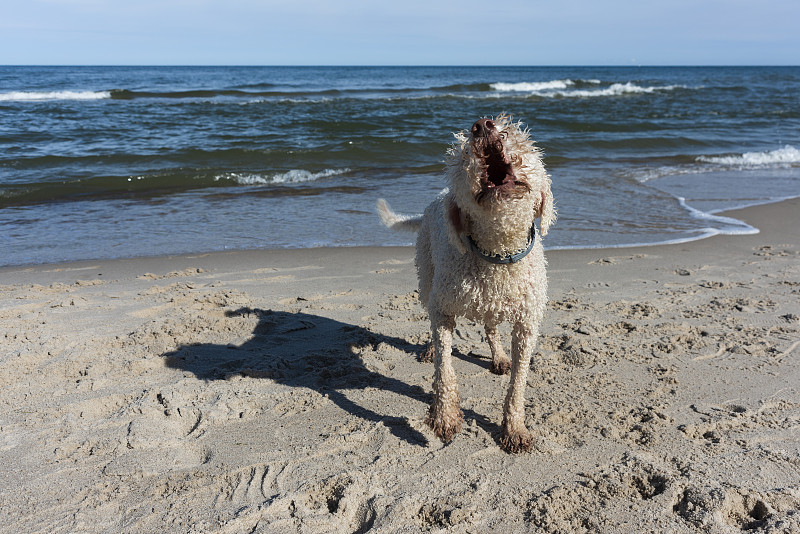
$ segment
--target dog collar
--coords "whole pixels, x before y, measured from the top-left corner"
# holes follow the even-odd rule
[[[473,239],[471,235],[466,235],[471,249],[477,256],[486,261],[495,264],[510,264],[517,263],[529,254],[534,246],[535,238],[535,225],[532,225],[530,231],[526,247],[516,252],[507,255],[491,254],[481,249]]]

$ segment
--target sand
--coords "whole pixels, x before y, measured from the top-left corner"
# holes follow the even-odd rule
[[[720,236],[687,244],[622,249],[549,252],[550,301],[527,393],[527,424],[536,437],[532,453],[506,455],[497,445],[503,398],[509,377],[489,373],[489,351],[479,325],[458,321],[455,361],[465,414],[464,430],[451,442],[443,445],[422,422],[431,396],[432,365],[416,358],[429,336],[426,316],[416,299],[412,248],[327,249],[237,252],[0,269],[0,530],[7,532],[267,532],[271,533],[522,532],[800,532],[800,199],[728,213],[761,229],[757,236]]]

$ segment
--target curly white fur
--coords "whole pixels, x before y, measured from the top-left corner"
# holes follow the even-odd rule
[[[540,153],[531,141],[528,130],[503,115],[493,120],[482,119],[469,131],[459,132],[447,155],[447,178],[450,185],[427,208],[421,217],[412,218],[395,215],[382,199],[378,202],[378,210],[385,224],[395,229],[418,230],[416,253],[420,298],[430,317],[433,338],[427,354],[433,353],[435,365],[434,396],[426,421],[440,438],[448,442],[460,429],[462,420],[457,383],[452,365],[452,334],[457,316],[483,323],[492,355],[492,371],[501,374],[511,370],[511,382],[506,396],[500,444],[507,452],[529,451],[533,439],[525,425],[525,392],[528,370],[547,300],[546,263],[540,237],[536,239],[532,251],[519,262],[501,265],[490,263],[470,250],[469,239],[489,254],[508,255],[525,248],[535,219],[540,218],[540,236],[545,235],[556,217],[549,179],[541,160]],[[512,325],[512,358],[507,357],[499,340],[497,325],[505,321]],[[491,143],[500,148],[483,149]]]

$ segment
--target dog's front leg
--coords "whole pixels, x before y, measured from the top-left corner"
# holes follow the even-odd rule
[[[427,414],[426,422],[432,429],[436,435],[444,441],[450,441],[454,435],[460,431],[463,415],[459,405],[460,401],[455,374],[452,364],[452,334],[455,324],[454,318],[431,312],[432,336],[432,342],[435,351],[434,358],[435,371],[433,384],[434,398]]]
[[[525,425],[525,392],[527,385],[527,377],[534,344],[536,343],[537,330],[535,326],[519,322],[514,325],[512,332],[512,359],[510,383],[504,406],[504,414],[500,444],[503,450],[514,453],[528,451],[532,445],[532,437]]]
[[[496,325],[490,323],[486,323],[485,328],[485,332],[492,356],[492,361],[490,371],[495,374],[502,375],[509,373],[511,365],[511,361],[506,355],[501,343],[499,334]]]

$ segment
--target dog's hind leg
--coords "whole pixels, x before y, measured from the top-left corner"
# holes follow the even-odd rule
[[[485,332],[492,355],[492,361],[490,371],[495,374],[502,375],[507,374],[511,367],[511,361],[507,356],[504,350],[495,324],[485,323]]]
[[[500,446],[507,452],[522,452],[530,450],[532,443],[532,436],[525,426],[525,392],[527,385],[527,377],[533,349],[539,332],[537,326],[523,323],[516,323],[512,330],[512,359],[510,383],[505,402]]]
[[[424,349],[419,354],[419,361],[425,363],[430,363],[434,361],[435,351],[435,347],[433,341],[429,341],[426,345]]]
[[[431,253],[430,232],[427,222],[423,221],[417,237],[415,262],[418,276],[418,295],[423,308],[428,309],[434,273],[434,266]],[[419,358],[421,362],[433,362],[435,351],[434,342],[432,341],[427,344],[425,349],[420,353]]]
[[[437,312],[430,312],[433,338],[432,343],[435,350],[434,362],[435,370],[433,386],[434,392],[434,397],[426,418],[426,422],[432,429],[436,435],[444,441],[450,441],[456,433],[460,431],[463,418],[455,373],[452,363],[452,333],[455,326],[455,321],[453,317],[445,316]]]

